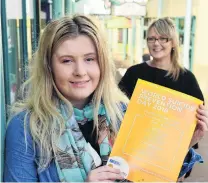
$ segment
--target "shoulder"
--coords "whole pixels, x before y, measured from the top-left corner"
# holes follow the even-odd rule
[[[32,139],[29,128],[29,112],[25,111],[24,111],[17,114],[10,119],[7,126],[6,133],[6,143],[7,147],[11,145],[12,146],[17,146],[23,143],[25,143],[25,140],[27,140],[27,142],[32,144]],[[10,147],[13,148],[15,147]]]
[[[196,80],[196,78],[194,74],[189,70],[187,69],[183,69],[185,70],[181,71],[180,75],[186,79],[186,80],[191,81]]]
[[[142,64],[137,64],[132,66],[128,68],[123,78],[121,79],[129,79],[127,80],[131,79],[129,80],[133,79],[137,79],[143,72],[146,66],[145,65],[147,64],[143,63],[140,63]]]
[[[7,182],[37,182],[38,179],[37,176],[36,152],[31,134],[29,129],[29,122],[30,114],[28,111],[24,111],[19,113],[12,117],[8,124],[6,132],[5,147],[5,158],[4,177],[4,181]]]
[[[188,87],[199,87],[198,81],[197,80],[194,74],[189,70],[185,69],[184,71],[181,71],[180,75],[179,80],[183,81],[183,85],[184,84]]]
[[[180,81],[183,85],[185,88],[185,93],[192,96],[197,98],[201,100],[204,100],[203,94],[201,90],[198,82],[194,74],[190,71],[186,69],[185,68],[184,72],[181,73],[179,79],[182,81]]]
[[[29,124],[29,115],[27,114],[30,114],[26,111],[23,111],[11,117],[8,123],[7,128],[7,132],[9,131],[13,131],[13,130],[17,131],[18,130],[16,129],[21,130],[24,128],[24,122],[26,122],[26,124]]]
[[[142,69],[146,67],[146,63],[139,63],[141,64],[137,64],[132,66],[127,69],[127,71],[138,71],[138,69]]]

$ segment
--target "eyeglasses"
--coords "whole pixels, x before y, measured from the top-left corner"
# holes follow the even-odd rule
[[[149,43],[155,43],[156,41],[156,40],[160,43],[166,43],[171,40],[171,38],[159,37],[161,38],[149,37],[147,39],[148,44]]]

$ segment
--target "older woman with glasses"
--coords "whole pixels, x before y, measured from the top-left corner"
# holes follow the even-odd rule
[[[147,44],[149,52],[153,59],[131,67],[128,69],[124,76],[121,80],[119,84],[120,87],[127,95],[130,99],[137,81],[139,78],[153,83],[161,85],[192,96],[204,101],[204,98],[194,74],[190,71],[180,66],[179,61],[179,46],[176,29],[172,21],[168,18],[162,18],[153,22],[150,26],[147,31]],[[208,111],[204,105],[200,105],[197,112],[197,116],[198,122],[197,127],[195,131],[196,139],[200,139],[208,128]],[[192,139],[191,147],[196,144],[197,140],[196,141]],[[200,136],[198,132],[202,132]]]

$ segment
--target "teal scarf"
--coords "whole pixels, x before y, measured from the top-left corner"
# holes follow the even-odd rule
[[[65,125],[65,130],[62,134],[57,145],[56,157],[55,160],[59,178],[61,182],[84,182],[86,179],[89,172],[102,164],[102,160],[106,160],[111,152],[112,146],[111,142],[109,138],[109,131],[110,131],[109,127],[110,121],[106,113],[105,106],[101,103],[98,111],[99,115],[98,118],[99,124],[98,139],[100,150],[100,157],[97,153],[92,147],[85,139],[79,127],[78,123],[84,124],[88,122],[93,120],[93,106],[91,103],[86,106],[81,110],[74,108],[74,112],[70,120],[68,115],[66,105],[62,103],[60,106],[60,111],[66,122]]]

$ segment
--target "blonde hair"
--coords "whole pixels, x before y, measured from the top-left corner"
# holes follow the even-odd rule
[[[69,17],[64,17],[58,20],[53,21],[48,24],[44,30],[40,39],[39,42],[38,48],[31,63],[30,77],[24,84],[24,88],[26,88],[26,95],[23,100],[14,104],[13,112],[17,113],[24,110],[27,110],[30,117],[30,129],[34,141],[38,146],[40,150],[39,168],[44,169],[50,162],[55,149],[53,141],[57,140],[64,128],[64,120],[57,110],[57,105],[58,99],[60,99],[67,104],[70,115],[72,114],[73,110],[72,104],[60,93],[55,84],[52,73],[51,64],[52,56],[54,52],[60,44],[62,42],[67,39],[71,39],[80,35],[86,35],[92,40],[96,48],[99,66],[101,73],[100,80],[98,86],[94,92],[93,98],[94,108],[94,124],[97,130],[98,126],[98,109],[102,98],[107,114],[110,116],[113,133],[117,134],[117,122],[123,120],[123,112],[121,103],[128,103],[128,99],[118,88],[115,78],[115,69],[113,61],[109,57],[109,55],[106,42],[98,24],[89,17],[85,16],[77,15],[71,18]],[[55,121],[59,121],[59,133],[55,132]]]
[[[180,72],[184,72],[184,68],[179,64],[180,57],[179,59],[179,42],[175,26],[172,20],[171,19],[166,17],[167,18],[161,18],[157,20],[154,21],[149,27],[147,31],[147,35],[148,35],[150,30],[151,30],[153,27],[156,32],[156,33],[160,35],[164,35],[171,39],[172,42],[174,46],[171,51],[171,60],[172,66],[170,70],[168,71],[167,76],[171,76],[175,81],[179,78]]]

